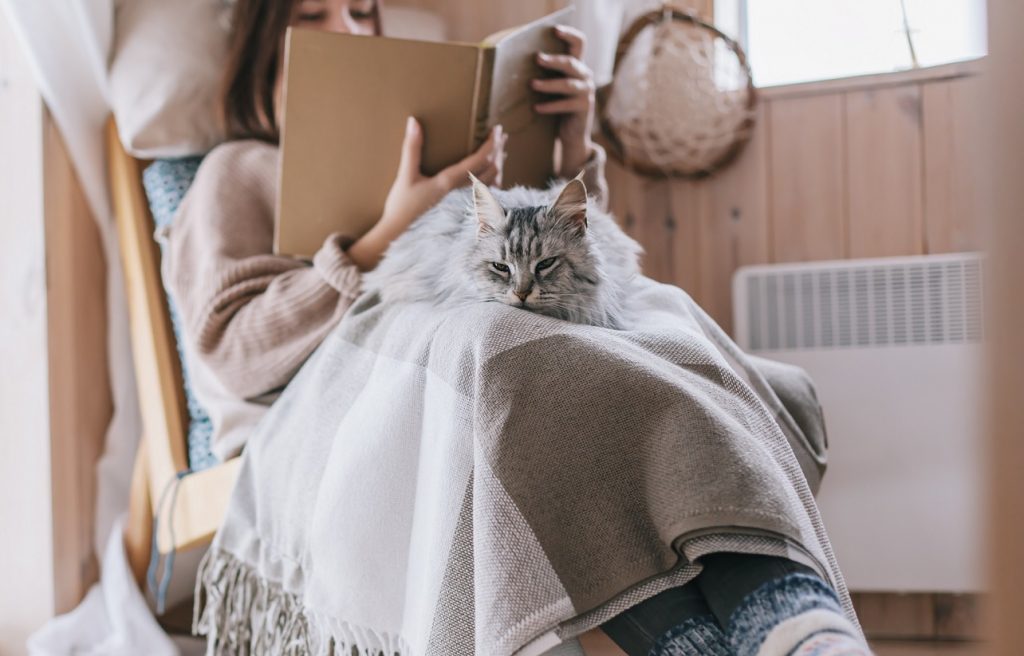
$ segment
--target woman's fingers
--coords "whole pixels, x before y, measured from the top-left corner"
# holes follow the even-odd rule
[[[588,98],[583,96],[576,96],[568,98],[534,105],[534,110],[541,114],[573,114],[588,111],[590,104]]]
[[[544,67],[564,74],[565,77],[551,78],[539,78],[531,81],[531,85],[535,90],[545,93],[566,95],[566,98],[535,105],[535,111],[544,114],[562,114],[586,112],[590,109],[595,88],[591,71],[578,59],[569,55],[550,55],[541,52],[538,56],[538,62]]]
[[[479,168],[471,171],[477,178],[489,186],[494,185],[500,185],[500,180],[504,162],[506,156],[504,149],[508,136],[503,134],[490,154],[484,161]],[[464,185],[468,180],[463,182]]]
[[[485,171],[490,163],[503,158],[504,148],[506,138],[500,125],[493,128],[487,141],[476,151],[457,163],[450,166],[437,174],[436,179],[441,186],[447,191],[468,184],[468,172]]]
[[[543,93],[569,95],[575,95],[588,94],[595,90],[591,81],[582,79],[565,77],[561,78],[539,78],[531,81],[531,85],[534,89]]]
[[[487,186],[500,186],[500,177],[502,172],[500,166],[495,162],[490,162],[481,170],[473,172],[474,176]],[[469,180],[468,175],[464,184],[468,184]]]
[[[417,120],[411,116],[407,119],[400,160],[398,175],[408,180],[416,180],[421,174],[421,161],[423,137],[421,128]]]
[[[559,72],[568,77],[587,80],[592,77],[590,70],[583,63],[580,59],[571,55],[565,55],[542,53],[538,53],[537,58],[537,63],[543,68],[554,71]]]
[[[570,55],[576,58],[582,58],[586,44],[586,38],[583,32],[575,28],[564,25],[557,25],[555,28],[555,34],[568,45]]]
[[[500,167],[506,156],[505,147],[508,140],[508,135],[502,131],[486,158],[488,162],[496,162]]]
[[[590,135],[592,128],[596,103],[593,73],[582,60],[587,41],[581,31],[567,26],[559,25],[554,30],[557,37],[567,44],[568,54],[537,53],[537,65],[554,74],[549,78],[534,79],[530,84],[535,91],[555,96],[533,106],[537,114],[558,115],[559,143],[561,147],[560,175],[572,175],[588,160],[594,150]]]

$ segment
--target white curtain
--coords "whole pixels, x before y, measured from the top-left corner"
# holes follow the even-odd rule
[[[106,74],[113,38],[114,0],[0,0],[26,53],[39,89],[63,136],[101,235],[108,267],[107,285],[110,373],[115,410],[98,470],[95,546],[97,553],[102,553],[116,517],[126,509],[133,459],[140,431],[121,270],[107,186],[103,128],[109,112],[106,96]]]
[[[101,581],[76,611],[45,626],[29,641],[32,654],[100,654],[179,653],[152,617],[129,572],[121,545],[119,517],[126,511],[133,461],[141,426],[134,383],[122,276],[106,176],[104,127],[109,111],[107,100],[107,67],[112,48],[115,0],[0,0],[0,4],[25,51],[38,87],[64,139],[100,233],[108,268],[107,279],[109,369],[115,411],[107,432],[104,451],[97,467],[97,502],[94,540],[96,553],[104,555]]]

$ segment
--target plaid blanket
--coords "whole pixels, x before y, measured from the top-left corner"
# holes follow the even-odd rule
[[[812,496],[824,462],[819,408],[799,370],[775,367],[762,372],[682,290],[638,278],[632,300],[630,329],[620,331],[570,324],[491,302],[445,312],[422,305],[391,306],[364,295],[292,382],[251,439],[226,519],[202,565],[198,585],[195,629],[207,635],[209,654],[510,654],[573,653],[574,637],[667,588],[683,584],[699,573],[701,556],[719,550],[783,555],[808,564],[835,586],[851,620],[857,621]]]

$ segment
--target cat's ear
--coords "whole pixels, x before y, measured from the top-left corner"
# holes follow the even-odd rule
[[[494,232],[503,221],[505,217],[505,211],[487,186],[470,173],[469,175],[472,181],[473,191],[474,208],[479,224],[479,234]]]
[[[587,224],[587,191],[582,179],[582,171],[577,177],[567,183],[549,210],[549,215],[556,220],[567,223],[581,231],[585,231]]]

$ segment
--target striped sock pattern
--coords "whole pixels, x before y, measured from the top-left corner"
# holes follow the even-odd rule
[[[713,615],[704,615],[690,619],[662,635],[652,648],[648,656],[732,656],[733,653],[722,630],[717,623]]]
[[[847,634],[831,631],[826,631],[813,635],[800,644],[791,654],[795,656],[872,656],[870,652],[861,641]]]
[[[769,633],[784,621],[812,610],[827,610],[842,618],[842,611],[834,591],[819,577],[800,573],[794,573],[763,585],[745,598],[743,602],[733,613],[729,620],[726,635],[729,644],[736,656],[756,656]]]

